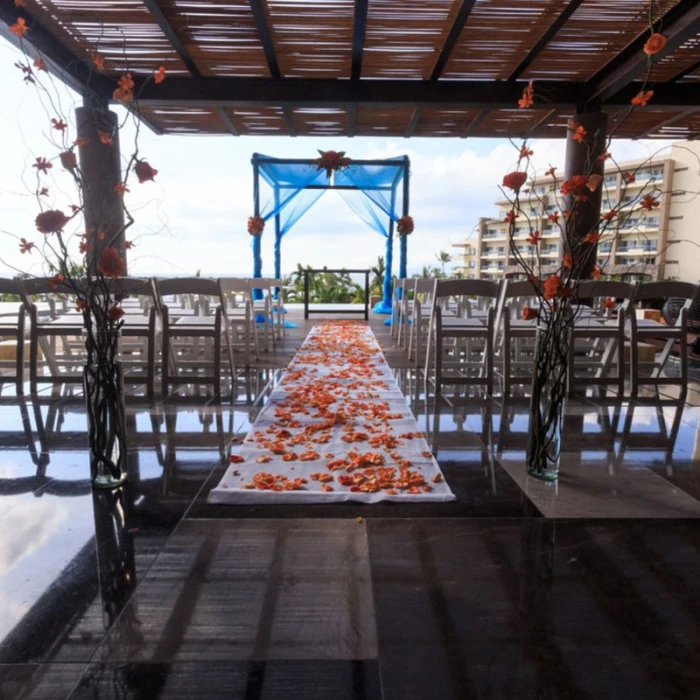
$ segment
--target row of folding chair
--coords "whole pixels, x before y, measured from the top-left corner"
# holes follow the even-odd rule
[[[395,281],[392,334],[418,368],[424,361],[426,373],[440,394],[443,383],[481,385],[492,394],[496,367],[501,375],[504,396],[510,394],[513,385],[531,385],[537,335],[537,319],[522,319],[522,311],[525,306],[536,309],[540,302],[536,289],[528,281],[446,280],[407,279]],[[569,335],[568,390],[570,394],[591,385],[614,385],[621,395],[625,389],[625,364],[630,363],[631,395],[637,395],[640,385],[676,384],[687,389],[688,309],[698,294],[698,286],[684,282],[666,281],[633,284],[603,280],[582,282],[578,287],[571,322],[567,324]],[[635,305],[670,297],[681,298],[685,301],[673,326],[647,318]],[[665,370],[675,349],[679,358],[679,371],[672,377]],[[642,350],[652,353],[653,357],[642,357]]]
[[[245,279],[223,278],[216,280],[200,278],[146,279],[121,278],[107,281],[109,292],[119,299],[124,310],[120,358],[125,371],[125,382],[145,383],[149,395],[154,391],[157,362],[160,357],[162,391],[166,395],[171,386],[186,384],[211,384],[219,392],[222,370],[221,353],[225,350],[228,370],[233,378],[236,372],[234,353],[241,354],[245,366],[249,366],[252,352],[258,360],[261,346],[268,351],[284,331],[281,296],[274,297],[273,292],[281,287],[281,280],[266,278]],[[83,318],[74,308],[74,290],[64,285],[55,286],[46,278],[0,280],[0,294],[15,294],[22,300],[5,315],[0,309],[0,336],[15,345],[15,355],[11,363],[4,361],[0,382],[15,382],[18,394],[23,392],[25,353],[25,338],[29,335],[29,378],[31,391],[35,394],[40,383],[58,384],[81,382],[84,361]],[[254,298],[257,289],[261,299]]]

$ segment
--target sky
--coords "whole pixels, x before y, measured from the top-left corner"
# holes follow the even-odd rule
[[[247,219],[253,212],[251,155],[256,152],[276,157],[315,158],[318,150],[344,150],[349,158],[386,158],[408,154],[411,160],[411,211],[416,227],[408,242],[408,274],[437,263],[436,254],[441,250],[458,253],[451,245],[471,237],[480,216],[494,216],[502,176],[513,169],[517,160],[517,148],[505,139],[435,139],[190,136],[158,136],[143,128],[139,137],[139,153],[159,172],[154,181],[140,185],[134,181],[126,201],[136,220],[129,235],[135,246],[129,255],[129,274],[168,274],[237,275],[252,274],[251,238],[246,230]],[[0,275],[11,276],[19,270],[42,275],[39,257],[19,254],[18,239],[41,240],[33,222],[38,210],[33,191],[36,174],[31,165],[37,156],[52,158],[59,152],[51,142],[51,111],[41,104],[36,89],[23,83],[21,73],[13,64],[22,57],[12,46],[0,40],[0,92],[5,106],[0,110],[1,157],[0,162]],[[367,268],[384,252],[385,240],[360,220],[336,192],[327,192],[282,240],[282,272],[290,272],[299,263],[320,267]],[[535,166],[541,172],[553,165],[564,168],[564,139],[531,141]],[[648,156],[670,146],[670,142],[618,140],[611,150],[618,161]],[[46,183],[53,197],[46,204],[65,209],[75,199],[69,176],[55,166]],[[54,92],[74,139],[72,113],[80,98],[59,83]],[[263,276],[273,275],[273,236],[269,228],[263,235]],[[121,135],[123,156],[128,156],[135,129],[129,124]]]

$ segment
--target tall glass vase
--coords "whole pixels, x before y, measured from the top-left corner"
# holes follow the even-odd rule
[[[126,416],[123,378],[121,365],[118,361],[99,363],[89,363],[84,366],[83,382],[88,424],[88,439],[90,459],[91,479],[94,488],[108,489],[118,487],[126,481],[127,473]]]
[[[547,481],[554,481],[558,478],[564,406],[566,391],[568,352],[568,330],[559,318],[554,315],[547,325],[538,329],[536,344],[535,371],[533,377],[529,419],[529,432],[526,456],[527,471],[533,477]]]

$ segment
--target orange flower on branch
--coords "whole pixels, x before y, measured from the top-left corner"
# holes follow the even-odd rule
[[[564,181],[561,186],[561,192],[563,195],[576,194],[580,193],[586,186],[588,181],[587,177],[583,175],[575,175]]]
[[[627,184],[631,184],[631,183],[635,182],[636,178],[633,172],[623,172],[622,177],[623,181]]]
[[[651,90],[647,91],[641,90],[636,96],[631,99],[631,104],[637,106],[646,106],[651,98],[653,97],[655,91]]]
[[[555,176],[556,168],[553,166],[543,174],[545,174],[545,176],[550,176],[554,177]]]
[[[81,240],[79,244],[79,251],[81,254],[85,254],[93,249],[93,245],[84,240]]]
[[[77,166],[77,158],[75,153],[71,150],[60,153],[59,156],[60,160],[63,167],[68,170],[74,170]]]
[[[586,135],[588,133],[581,124],[578,123],[573,120],[568,120],[567,124],[569,129],[572,133],[571,134],[571,139],[579,143],[583,143]]]
[[[23,80],[28,83],[34,84],[35,82],[33,75],[32,69],[27,65],[25,65],[19,62],[15,62],[14,66],[21,70],[24,75]]]
[[[66,130],[67,126],[67,124],[61,119],[57,120],[56,118],[52,118],[51,121],[54,130],[62,132]]]
[[[640,201],[640,206],[644,209],[648,211],[653,211],[653,209],[659,207],[660,205],[656,198],[651,195],[647,195]]]
[[[15,8],[26,7],[26,0],[14,0],[14,6],[17,7]]]
[[[571,269],[572,267],[572,258],[571,254],[568,253],[563,255],[562,262],[562,266],[566,269]]]
[[[397,232],[401,235],[410,235],[415,229],[414,219],[409,215],[404,215],[398,220],[397,225]]]
[[[61,210],[46,210],[38,215],[35,219],[35,224],[38,231],[45,234],[55,233],[63,229],[64,227],[70,220]]]
[[[560,294],[562,285],[562,279],[557,275],[552,275],[545,279],[543,285],[543,293],[545,300],[551,300]]]
[[[510,210],[506,215],[504,221],[506,223],[510,223],[514,222],[517,218],[517,216],[514,210]]]
[[[47,196],[49,195],[49,191],[48,188],[44,187],[42,187],[39,191],[39,196]]]
[[[59,285],[65,282],[65,278],[62,274],[58,273],[50,278],[49,283],[52,289],[55,291]]]
[[[526,109],[530,107],[534,104],[534,93],[533,82],[532,79],[524,89],[521,97],[518,101],[518,107],[522,109]]]
[[[602,219],[608,222],[610,222],[617,214],[616,210],[612,210],[602,215]]]
[[[93,65],[97,71],[102,72],[105,70],[105,62],[103,57],[97,53],[93,54],[91,59]]]
[[[37,168],[38,172],[41,172],[48,175],[48,170],[52,168],[53,166],[46,158],[42,157],[38,157],[32,167]]]
[[[148,181],[152,181],[158,173],[157,169],[152,168],[148,162],[144,160],[138,161],[134,167],[134,171],[137,176],[139,183],[142,184]]]
[[[87,309],[87,303],[86,299],[80,298],[76,299],[76,304],[75,308],[77,312],[81,312],[81,313]]]
[[[582,239],[582,243],[587,244],[596,244],[599,240],[601,238],[601,234],[594,232],[590,232]]]
[[[122,307],[116,306],[112,306],[107,312],[107,316],[112,323],[117,323],[124,315],[125,313]]]
[[[131,73],[126,73],[125,75],[121,76],[118,82],[118,86],[113,93],[113,99],[124,103],[133,101],[133,90],[135,85]]]
[[[521,146],[520,151],[520,158],[528,158],[533,155],[534,155],[534,152],[530,149],[528,149],[526,144],[525,143]]]
[[[34,242],[28,242],[25,238],[21,238],[19,247],[21,254],[30,253],[35,246]]]
[[[607,160],[608,159],[612,158],[612,154],[607,151],[604,152],[597,157],[597,160],[603,162]]]
[[[601,268],[597,265],[596,265],[593,270],[591,274],[592,279],[597,280],[599,280],[602,276],[602,272]]]
[[[541,239],[541,235],[539,230],[534,230],[536,231],[532,232],[530,236],[526,239],[529,245],[536,245],[539,240]]]
[[[124,241],[124,249],[127,250],[131,249],[134,247],[134,243],[131,241]]]
[[[108,132],[98,130],[98,134],[100,141],[103,145],[113,145],[112,135]]]
[[[532,320],[537,318],[538,314],[537,310],[529,307],[530,306],[524,306],[522,310],[521,315],[523,320]]]
[[[654,56],[665,48],[667,41],[666,37],[660,33],[653,33],[647,40],[644,45],[643,48],[644,53],[649,57]]]
[[[504,176],[502,185],[517,192],[518,192],[527,179],[527,172],[515,171]]]
[[[40,56],[36,58],[35,59],[33,63],[33,64],[36,69],[41,71],[48,72],[45,63],[41,57]]]
[[[256,236],[262,234],[264,230],[265,226],[265,222],[263,218],[258,216],[252,216],[248,218],[247,229],[248,233],[252,236]]]
[[[121,182],[116,185],[115,184],[114,190],[117,194],[122,195],[126,192],[130,192],[129,188],[128,188],[124,182]]]
[[[154,72],[154,81],[157,85],[161,83],[165,80],[166,74],[165,67],[161,65],[158,70]]]
[[[89,139],[82,137],[84,138],[78,138],[74,143],[75,146],[80,148],[85,146],[89,144]]]
[[[560,215],[560,213],[555,211],[554,213],[548,215],[548,220],[554,224],[558,224]]]
[[[602,175],[594,173],[589,176],[586,185],[588,189],[592,192],[596,191],[600,185],[603,179]]]
[[[604,308],[607,309],[612,309],[616,308],[617,304],[614,298],[606,298],[604,302]]]
[[[29,28],[26,24],[25,20],[21,17],[19,17],[14,24],[10,25],[9,30],[12,33],[20,39],[21,39],[29,32]]]
[[[98,265],[98,271],[106,277],[117,278],[123,275],[125,270],[125,264],[117,249],[113,247],[108,247],[101,254]]]

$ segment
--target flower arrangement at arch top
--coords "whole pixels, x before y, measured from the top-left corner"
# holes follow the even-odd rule
[[[252,236],[257,236],[262,234],[264,230],[265,226],[265,222],[263,218],[259,216],[249,216],[247,224],[247,229],[248,233]]]
[[[333,150],[324,151],[318,150],[320,157],[315,160],[314,162],[317,167],[317,170],[325,170],[327,177],[330,177],[333,172],[345,169],[350,165],[351,159],[345,156],[345,152],[343,151],[337,152]]]
[[[567,138],[577,147],[586,149],[583,170],[561,179],[553,166],[544,175],[551,178],[549,188],[538,188],[542,178],[536,178],[532,161],[534,154],[525,136],[517,149],[517,165],[503,177],[501,188],[510,206],[504,220],[508,225],[509,252],[528,281],[532,282],[534,302],[522,308],[522,319],[536,322],[539,329],[535,349],[527,461],[529,473],[546,478],[555,475],[559,456],[562,415],[570,357],[569,348],[570,330],[582,311],[582,306],[575,303],[579,286],[585,279],[601,280],[606,266],[598,264],[598,243],[632,232],[631,224],[643,225],[644,217],[658,207],[661,193],[651,177],[642,188],[628,192],[639,170],[650,165],[647,160],[630,172],[622,172],[609,151],[614,131],[604,141],[595,133],[589,133],[583,124],[571,118],[567,126]],[[601,198],[607,185],[602,173],[611,174],[605,166],[609,161],[620,180],[620,198],[606,210],[601,210],[597,220],[591,223],[585,218],[592,198]],[[543,230],[532,217],[539,210],[548,234],[557,229],[564,248],[561,260],[552,264],[543,247]],[[666,44],[665,36],[652,32],[644,47],[650,65]],[[632,98],[628,113],[646,106],[653,97],[653,90],[646,90],[646,80],[637,95]],[[535,103],[534,85],[530,81],[517,104],[520,109],[527,110]],[[526,250],[519,237],[523,230],[528,233]],[[614,306],[606,298],[603,309],[609,314]]]
[[[398,220],[397,225],[397,230],[398,234],[403,236],[411,234],[414,230],[414,222],[413,218],[409,215],[404,215]]]

